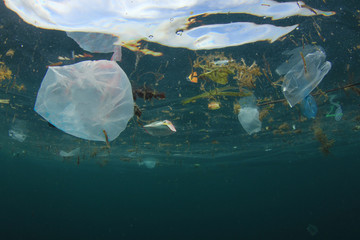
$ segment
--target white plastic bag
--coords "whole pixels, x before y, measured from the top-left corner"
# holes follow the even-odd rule
[[[116,62],[104,60],[98,61],[85,61],[71,65],[63,66],[49,67],[40,87],[35,104],[34,110],[53,125],[67,133],[77,137],[89,140],[106,141],[105,135],[107,134],[109,142],[113,140],[126,128],[129,119],[133,116],[134,106],[131,85],[126,75]]]

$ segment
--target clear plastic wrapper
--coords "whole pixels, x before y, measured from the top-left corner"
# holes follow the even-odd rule
[[[331,64],[329,61],[325,61],[326,57],[324,50],[320,47],[315,45],[309,45],[305,47],[307,48],[300,47],[293,50],[284,54],[291,55],[290,59],[278,67],[276,71],[280,74],[285,74],[284,79],[282,86],[282,91],[286,99],[291,107],[300,102],[307,96],[311,93],[311,92],[322,80],[331,68]]]
[[[258,109],[256,105],[256,99],[254,95],[252,95],[248,97],[245,97],[239,100],[240,108],[240,110],[238,116],[239,121],[242,126],[246,132],[250,135],[251,135],[257,132],[261,131],[261,122],[259,119],[259,113]]]

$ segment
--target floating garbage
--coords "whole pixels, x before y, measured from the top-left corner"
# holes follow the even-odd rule
[[[141,40],[153,42],[172,47],[182,47],[195,50],[200,49],[212,49],[233,46],[266,40],[272,42],[294,30],[299,25],[285,26],[277,26],[269,24],[260,25],[250,22],[238,22],[218,23],[203,25],[207,21],[202,21],[204,17],[215,14],[249,14],[274,20],[291,17],[296,15],[305,16],[319,15],[330,16],[335,12],[327,12],[308,7],[303,1],[285,2],[279,3],[272,0],[263,0],[241,1],[225,0],[221,2],[201,0],[195,1],[179,1],[161,0],[157,1],[127,0],[103,0],[100,5],[98,0],[49,0],[45,1],[31,0],[4,0],[6,6],[17,13],[23,20],[40,28],[61,30],[71,32],[91,32],[111,34],[119,38],[116,44],[132,48],[137,47]]]
[[[313,96],[309,94],[309,95],[302,100],[300,106],[301,111],[304,116],[308,118],[315,118],[317,113],[317,105],[315,100]]]
[[[85,61],[71,65],[51,67],[49,67],[39,89],[34,109],[39,114],[50,123],[59,129],[71,135],[88,140],[103,141],[113,141],[125,129],[129,120],[133,116],[134,110],[134,105],[131,87],[130,83],[126,75],[116,62],[104,60],[98,61]]]
[[[24,142],[26,140],[28,131],[26,125],[26,121],[22,120],[16,119],[12,124],[8,132],[9,136],[10,137],[15,140],[20,142]]]
[[[329,99],[331,104],[331,108],[329,112],[326,115],[326,117],[334,117],[336,121],[340,121],[343,115],[342,109],[340,104],[338,102],[334,102],[335,95],[331,95]],[[334,107],[336,108],[334,112]]]
[[[253,95],[246,97],[240,99],[239,102],[240,106],[240,110],[238,116],[238,118],[242,126],[246,132],[250,135],[257,132],[261,131],[261,122],[259,119],[259,113],[258,109],[256,105],[256,97]]]
[[[146,157],[148,158],[144,158],[141,165],[145,165],[146,168],[151,169],[155,168],[156,164],[157,164],[157,160],[155,158],[151,157]]]
[[[162,120],[164,121],[156,121],[149,124],[143,126],[146,132],[151,135],[154,136],[164,136],[172,134],[176,132],[176,130],[174,126],[171,122],[167,120]]]
[[[95,53],[109,53],[114,51],[114,44],[117,40],[117,37],[113,36],[114,35],[100,33],[82,32],[67,32],[66,34],[71,38],[77,42],[81,48],[87,51]]]
[[[66,158],[77,156],[79,156],[80,152],[80,147],[79,147],[77,148],[76,148],[72,150],[69,152],[68,152],[61,150],[59,153],[60,156]]]
[[[108,34],[99,33],[83,32],[67,32],[67,35],[78,43],[81,48],[87,51],[95,53],[108,53],[112,52],[114,53],[111,59],[111,61],[121,61],[122,55],[121,48],[122,47],[118,45],[114,45],[118,38],[112,35]]]
[[[326,56],[324,50],[320,46],[312,45],[307,45],[304,47],[299,47],[290,51],[284,52],[285,55],[291,56],[289,60],[285,62],[276,69],[276,71],[280,76],[285,74],[282,86],[282,90],[285,97],[291,107],[300,102],[311,93],[311,92],[322,80],[331,68],[331,64],[329,61],[325,61]]]

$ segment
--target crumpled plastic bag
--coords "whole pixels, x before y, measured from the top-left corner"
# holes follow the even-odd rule
[[[104,60],[97,61],[85,61],[71,65],[49,67],[39,89],[34,109],[36,112],[57,128],[71,135],[88,140],[102,141],[106,141],[105,132],[107,133],[108,139],[110,141],[114,140],[126,127],[129,120],[133,115],[134,111],[134,105],[131,85],[125,73],[116,62]]]
[[[291,51],[288,51],[283,54],[287,55],[291,55],[290,59],[278,67],[275,71],[280,75],[285,74],[284,79],[282,86],[282,90],[284,95],[288,102],[291,107],[300,102],[307,96],[311,93],[311,92],[322,80],[331,68],[331,64],[329,61],[325,61],[326,56],[324,50],[320,46],[312,45],[308,45],[304,47],[299,47]],[[304,58],[303,60],[301,54],[302,54]]]
[[[246,97],[240,99],[239,102],[240,106],[240,110],[238,116],[239,121],[242,126],[246,132],[250,135],[251,135],[257,132],[261,131],[261,122],[259,119],[259,113],[258,109],[256,105],[256,97],[253,95]]]

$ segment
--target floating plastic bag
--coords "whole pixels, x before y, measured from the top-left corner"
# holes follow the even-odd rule
[[[125,128],[134,111],[134,105],[131,86],[129,81],[126,75],[116,62],[104,60],[98,61],[85,61],[71,65],[63,66],[49,67],[49,68],[41,84],[37,97],[34,110],[53,125],[67,133],[77,137],[89,140],[106,141],[104,131],[107,133],[108,139],[110,141],[114,140]]]
[[[164,136],[169,135],[175,132],[176,132],[176,130],[174,126],[170,121],[166,120],[162,121],[156,121],[152,123],[145,125],[144,124],[144,129],[145,129],[147,133],[153,136]]]
[[[331,68],[331,64],[329,61],[325,61],[326,56],[324,51],[321,47],[313,45],[308,45],[304,48],[300,47],[288,52],[283,53],[287,55],[292,55],[290,59],[286,62],[281,65],[276,69],[277,73],[281,75],[285,74],[284,79],[282,86],[282,90],[284,95],[288,102],[291,107],[300,102],[318,85]]]
[[[312,95],[308,95],[308,96],[304,98],[305,99],[301,101],[300,108],[303,115],[308,118],[315,118],[317,113],[317,105],[315,100]]]
[[[261,17],[267,17],[273,20],[290,17],[295,15],[308,16],[320,15],[331,16],[335,12],[325,12],[306,6],[303,1],[283,2],[279,3],[272,0],[224,0],[220,2],[205,0],[187,1],[159,0],[155,1],[133,0],[51,0],[44,1],[31,0],[4,0],[6,6],[14,11],[27,22],[41,28],[75,32],[93,32],[111,34],[119,38],[118,45],[133,47],[137,45],[139,41],[145,40],[172,47],[182,47],[192,49],[212,49],[238,45],[267,40],[272,42],[294,30],[298,25],[287,26],[283,27],[266,24],[259,25],[251,22],[230,22],[226,23],[220,22],[212,24],[202,21],[204,17],[213,14],[249,14]]]
[[[254,95],[250,95],[252,96],[241,98],[239,101],[240,106],[240,110],[238,116],[238,118],[242,126],[246,132],[250,135],[257,132],[261,131],[261,122],[259,119],[259,113],[258,109],[256,105],[256,99]]]

